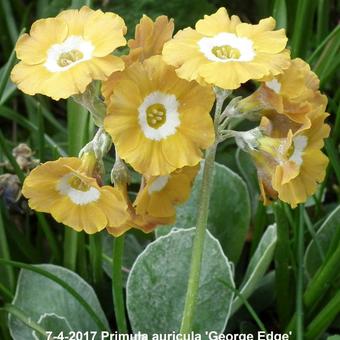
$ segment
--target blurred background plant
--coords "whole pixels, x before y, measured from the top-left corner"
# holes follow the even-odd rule
[[[30,211],[20,193],[21,184],[27,172],[39,162],[54,159],[66,155],[76,156],[83,145],[90,140],[95,128],[86,111],[71,100],[55,102],[40,95],[32,97],[24,95],[9,81],[9,73],[16,60],[13,47],[21,31],[28,30],[34,20],[57,15],[61,10],[71,7],[76,9],[85,4],[121,15],[127,22],[129,39],[133,36],[135,26],[144,13],[153,19],[162,14],[175,18],[176,30],[193,25],[202,15],[213,13],[219,6],[225,6],[231,14],[238,14],[244,22],[255,22],[271,15],[276,18],[278,27],[286,29],[293,57],[300,57],[308,61],[320,80],[321,91],[328,95],[328,122],[332,127],[331,137],[326,141],[325,151],[330,160],[325,181],[314,196],[300,209],[291,210],[288,205],[278,203],[266,208],[260,201],[255,169],[246,154],[238,150],[233,141],[227,140],[218,149],[215,179],[209,222],[211,233],[218,238],[228,258],[233,261],[237,296],[232,305],[232,313],[226,331],[250,333],[263,329],[281,332],[292,329],[298,339],[327,338],[328,334],[340,333],[340,254],[340,187],[339,137],[340,133],[340,100],[339,75],[340,30],[338,23],[340,3],[334,0],[247,0],[241,1],[203,0],[178,0],[163,2],[152,0],[97,1],[67,0],[1,0],[0,5],[0,105],[0,258],[0,339],[10,339],[7,314],[13,314],[40,334],[42,325],[48,328],[48,319],[35,324],[28,319],[35,313],[29,304],[30,296],[17,296],[14,305],[10,304],[14,296],[20,267],[36,272],[25,271],[25,284],[31,289],[36,285],[49,284],[47,277],[55,283],[57,270],[50,267],[32,267],[31,264],[50,263],[73,270],[93,286],[107,319],[112,320],[111,328],[115,329],[111,298],[112,238],[100,234],[91,236],[75,232],[58,224],[47,215]],[[126,237],[123,262],[124,282],[136,258],[151,241],[167,232],[170,227],[157,229],[156,235],[130,231]],[[92,315],[98,314],[96,326],[107,327],[96,297],[91,295],[87,302],[76,294],[74,278],[63,273],[63,288]],[[177,228],[194,226],[196,192],[195,187],[190,201],[178,210]],[[255,88],[255,83],[248,83],[239,90],[240,95],[246,95]],[[304,245],[298,244],[298,232],[304,224]],[[137,175],[132,178],[131,191],[137,190],[139,179]],[[265,228],[277,220],[277,234],[270,229]],[[108,173],[114,159],[110,156],[106,158]],[[303,278],[298,269],[304,266]],[[12,320],[12,334],[16,323]],[[24,284],[22,274],[20,284]]]

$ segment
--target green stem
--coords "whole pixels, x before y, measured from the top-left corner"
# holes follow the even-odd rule
[[[127,326],[125,314],[124,299],[123,293],[122,278],[122,258],[124,250],[124,235],[118,237],[114,239],[113,254],[112,281],[112,288],[114,308],[115,315],[117,327],[120,334],[127,334]]]
[[[99,234],[89,235],[90,251],[90,257],[93,275],[93,280],[95,284],[99,284],[102,280],[103,276],[102,267],[102,255],[101,238],[101,234],[97,233]]]
[[[289,240],[289,225],[287,222],[286,216],[282,202],[278,202],[274,204],[274,209],[275,219],[277,226],[277,242],[275,256],[275,277],[276,291],[281,293],[277,295],[277,309],[280,322],[282,328],[286,326],[289,320],[290,316],[291,307],[289,302],[291,294],[290,287],[289,260],[289,256],[287,256],[287,250],[290,249]]]
[[[296,316],[297,314],[296,323],[296,340],[304,340],[304,320],[303,297],[303,290],[304,282],[303,284],[304,274],[304,207],[302,203],[299,207],[299,221],[298,238],[297,243],[298,241],[297,256],[297,265],[298,273],[297,271],[296,298]]]
[[[216,144],[215,144],[207,150],[206,156],[204,164],[203,176],[198,211],[198,216],[195,237],[193,243],[191,265],[188,284],[183,316],[180,332],[182,334],[186,334],[192,332],[192,326],[199,286],[201,267],[204,243],[207,223],[210,194],[213,176],[214,164],[216,149]]]
[[[203,169],[203,175],[198,206],[198,212],[195,236],[193,242],[191,262],[188,284],[182,321],[180,331],[181,334],[187,334],[192,331],[192,327],[199,289],[199,285],[204,244],[208,217],[211,188],[213,180],[215,155],[217,147],[219,118],[221,114],[223,103],[229,93],[221,91],[221,89],[215,89],[216,97],[216,104],[214,121],[214,125],[216,137],[216,142],[211,147],[207,149]]]
[[[65,267],[73,271],[77,270],[76,269],[77,256],[78,242],[78,232],[77,232],[66,226],[65,225],[64,242],[64,257],[63,261],[64,267]]]

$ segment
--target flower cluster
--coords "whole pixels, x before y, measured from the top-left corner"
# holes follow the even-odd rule
[[[278,198],[294,207],[306,201],[309,196],[315,193],[318,184],[324,180],[328,160],[321,150],[323,146],[323,140],[329,136],[330,127],[323,122],[328,115],[325,111],[328,99],[318,91],[319,83],[317,76],[310,69],[309,65],[300,59],[293,59],[288,69],[278,76],[266,81],[250,96],[240,101],[239,106],[241,110],[248,111],[255,110],[261,116],[260,135],[257,139],[255,145],[248,147],[257,167],[261,193],[265,203],[272,199]],[[249,135],[243,134],[244,138],[249,140]]]
[[[118,236],[133,227],[150,232],[158,225],[174,223],[176,213],[175,207],[188,199],[204,150],[215,146],[227,136],[235,136],[238,145],[250,153],[258,169],[259,182],[264,201],[278,198],[295,206],[315,192],[317,183],[323,180],[328,159],[322,153],[323,140],[329,134],[329,127],[324,123],[327,100],[318,90],[318,79],[305,62],[299,59],[291,60],[284,30],[275,30],[275,19],[267,18],[254,25],[241,22],[238,16],[229,16],[225,7],[197,22],[195,29],[189,28],[179,31],[173,38],[174,22],[162,15],[153,21],[145,15],[136,27],[135,38],[128,41],[129,54],[119,57],[112,54],[117,48],[126,44],[124,20],[117,15],[83,7],[79,10],[62,11],[57,17],[39,20],[33,24],[29,34],[22,35],[17,42],[16,51],[19,62],[12,71],[11,78],[23,92],[32,95],[39,93],[56,99],[72,97],[87,107],[100,128],[92,142],[85,146],[78,157],[66,157],[45,163],[33,169],[24,182],[23,193],[32,209],[49,213],[58,221],[79,231],[94,233],[106,228],[111,235]],[[232,100],[214,121],[210,114],[215,101],[215,93],[223,92],[223,98],[249,80],[260,81],[260,87],[247,98]],[[113,187],[102,183],[102,161],[112,141],[116,151],[116,161],[112,170]],[[246,132],[228,130],[228,123],[235,114],[244,118],[255,115],[260,121],[259,127]],[[128,164],[142,177],[139,191],[133,201],[128,191]],[[102,101],[91,89],[90,83],[101,80]],[[222,104],[217,99],[216,108],[222,109]]]

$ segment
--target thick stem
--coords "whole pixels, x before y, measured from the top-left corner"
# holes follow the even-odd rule
[[[203,175],[199,198],[197,222],[196,227],[196,231],[193,243],[191,262],[188,284],[182,321],[180,331],[181,334],[186,334],[192,332],[192,327],[199,288],[200,275],[206,230],[208,217],[210,196],[213,179],[215,155],[218,142],[218,128],[220,121],[220,117],[224,100],[231,93],[220,89],[215,89],[216,97],[216,104],[214,121],[214,125],[216,136],[216,141],[206,152],[203,170]]]
[[[65,227],[64,236],[64,254],[63,263],[64,267],[65,267],[73,271],[76,271],[78,245],[78,243],[79,234],[75,231],[68,227]]]
[[[182,334],[186,334],[192,331],[192,326],[199,286],[202,259],[208,214],[209,203],[213,174],[216,149],[216,144],[215,144],[207,150],[203,172],[203,178],[201,187],[197,221],[195,237],[193,243],[191,266],[186,297],[184,310],[180,333]]]
[[[284,211],[283,202],[277,202],[274,206],[275,219],[277,226],[277,241],[275,257],[275,266],[276,270],[275,274],[276,288],[277,292],[280,292],[277,297],[277,310],[280,321],[281,327],[283,328],[288,324],[291,313],[291,304],[289,303],[291,294],[290,285],[289,262],[289,256],[287,256],[287,251],[290,247],[289,242],[289,225]]]
[[[113,251],[113,256],[112,279],[112,288],[114,308],[115,315],[117,327],[120,334],[127,334],[127,326],[125,314],[124,299],[123,293],[122,276],[122,259],[124,248],[124,234],[122,236],[115,238],[114,242]]]
[[[298,238],[297,261],[297,266],[298,270],[297,274],[296,299],[296,317],[297,315],[296,324],[296,340],[304,340],[304,317],[303,294],[303,289],[304,283],[303,285],[304,273],[304,206],[300,204],[299,209],[299,223]]]

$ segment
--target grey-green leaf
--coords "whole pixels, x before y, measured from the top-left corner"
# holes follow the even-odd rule
[[[58,318],[57,330],[67,332],[71,330],[78,331],[101,331],[94,320],[90,317],[88,313],[76,299],[71,294],[56,283],[48,278],[31,271],[23,269],[20,273],[18,280],[16,294],[13,303],[16,306],[37,323],[44,325],[51,322],[51,318]],[[82,278],[75,273],[69,270],[59,266],[48,264],[45,264],[36,266],[57,276],[75,289],[91,306],[103,323],[108,327],[108,322],[92,287],[87,284]],[[15,317],[11,315],[9,318],[9,327],[13,340],[32,339],[32,330]],[[64,327],[64,329],[59,328]]]
[[[168,333],[174,331],[179,332],[187,287],[193,240],[195,228],[184,230],[175,230],[151,243],[137,259],[130,273],[127,285],[127,305],[129,317],[133,331],[149,334],[158,333]],[[215,331],[219,333],[223,331],[227,322],[233,297],[233,292],[229,287],[234,287],[233,277],[230,263],[224,254],[218,241],[207,230],[203,255],[199,294],[193,329],[195,333],[201,333],[205,338],[205,331]]]
[[[266,272],[273,258],[276,244],[277,240],[277,233],[276,224],[268,226],[268,227],[263,235],[257,248],[254,254],[251,259],[241,285],[239,289],[242,296],[246,299],[253,293],[257,286],[259,282],[262,278]],[[238,297],[236,297],[233,302],[232,309],[232,313],[234,313],[241,307],[242,303],[241,299]]]
[[[313,277],[316,272],[321,265],[323,261],[321,253],[326,256],[328,250],[332,242],[335,242],[334,238],[337,233],[340,237],[339,227],[340,229],[340,206],[337,206],[324,222],[317,232],[315,236],[318,244],[321,249],[319,249],[316,243],[313,239],[308,246],[305,253],[305,269],[309,277]]]
[[[249,197],[246,185],[240,176],[221,164],[215,163],[214,176],[209,209],[208,226],[209,231],[219,240],[224,251],[229,260],[236,263],[241,253],[250,221],[251,210]],[[190,198],[186,203],[177,208],[177,214],[176,223],[171,227],[180,228],[189,228],[195,225],[198,206],[199,191],[202,179],[202,166],[200,171],[196,178]],[[156,229],[157,237],[166,234],[171,229],[164,227]]]
[[[236,162],[242,177],[246,182],[251,199],[252,213],[255,214],[257,207],[259,203],[260,192],[259,188],[257,172],[256,168],[249,154],[245,152],[240,149],[237,149],[236,156]]]
[[[51,336],[57,336],[60,332],[64,332],[65,336],[68,332],[72,331],[71,327],[66,318],[64,317],[59,316],[53,313],[46,313],[40,317],[37,323],[44,329],[50,331],[48,332],[52,332]],[[47,338],[39,334],[35,331],[32,332],[34,340],[35,339],[44,340]]]

